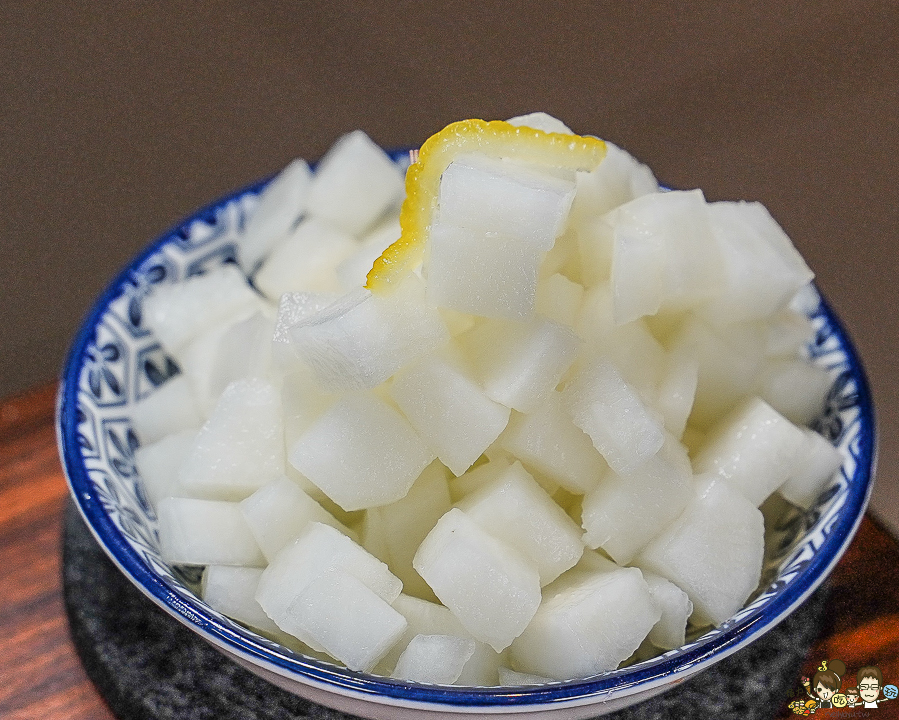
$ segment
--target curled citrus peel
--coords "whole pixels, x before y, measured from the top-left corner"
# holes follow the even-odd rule
[[[453,123],[429,138],[420,148],[417,160],[410,166],[406,176],[406,196],[400,212],[401,236],[381,254],[368,274],[365,287],[374,292],[386,292],[416,268],[422,261],[432,221],[437,209],[440,178],[453,159],[461,153],[480,152],[496,158],[510,158],[533,165],[581,171],[592,171],[599,165],[606,153],[605,143],[597,138],[550,132],[510,124],[506,122],[471,119]]]

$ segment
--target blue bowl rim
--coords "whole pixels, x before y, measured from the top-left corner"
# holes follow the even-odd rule
[[[184,624],[196,630],[216,644],[255,662],[266,664],[340,692],[397,701],[466,707],[508,706],[519,707],[605,699],[655,686],[688,667],[695,671],[698,664],[722,659],[779,622],[820,584],[848,546],[858,528],[871,493],[876,450],[875,412],[866,373],[847,331],[820,291],[821,309],[843,349],[857,391],[860,427],[858,462],[843,509],[828,536],[799,577],[768,604],[718,634],[674,658],[660,657],[654,661],[588,678],[538,686],[483,688],[417,685],[349,670],[311,658],[281,656],[222,625],[198,603],[188,603],[145,565],[115,527],[92,492],[76,439],[78,382],[86,348],[93,339],[96,324],[142,263],[198,220],[210,219],[218,208],[249,193],[257,193],[271,180],[270,176],[235,191],[199,209],[153,241],[129,263],[105,289],[83,321],[66,358],[57,403],[57,433],[62,463],[76,505],[103,549],[144,594]],[[394,160],[404,157],[406,150],[391,151]]]

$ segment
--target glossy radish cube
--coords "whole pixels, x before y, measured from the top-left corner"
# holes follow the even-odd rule
[[[840,451],[819,434],[806,428],[801,428],[805,438],[804,448],[796,457],[789,478],[779,489],[780,494],[790,502],[802,508],[810,507],[831,481],[843,462],[843,457]]]
[[[182,375],[176,375],[135,404],[131,417],[134,429],[143,444],[147,445],[158,441],[167,435],[198,427],[203,423],[201,415],[188,380]]]
[[[311,521],[297,539],[291,542],[279,552],[265,570],[259,581],[256,597],[265,612],[286,632],[292,631],[283,625],[289,607],[303,589],[315,579],[328,572],[338,570],[352,575],[386,602],[391,603],[399,596],[403,584],[389,570],[385,564],[370,554],[347,536],[330,526]],[[303,642],[309,642],[304,637],[298,636]]]
[[[519,319],[530,317],[534,312],[539,269],[542,253],[526,243],[519,242],[502,232],[482,232],[438,222],[431,227],[426,268],[428,283],[427,291],[429,301],[440,307],[480,316],[500,318]]]
[[[241,266],[247,275],[251,274],[276,244],[288,235],[305,210],[312,174],[307,163],[303,160],[298,158],[281,171],[260,193],[256,206],[246,221],[243,233],[238,244],[238,258]]]
[[[586,531],[584,542],[589,548],[601,548],[616,562],[622,565],[628,564],[639,551],[666,526],[680,515],[693,495],[692,471],[686,449],[669,435],[662,450],[635,469],[625,474],[607,473],[595,488],[584,497],[582,505],[582,525]]]
[[[449,608],[473,637],[490,645],[498,652],[507,647],[527,626],[540,604],[540,584],[538,570],[516,550],[489,534],[460,510],[454,508],[441,518],[418,549],[412,564],[445,606]]]
[[[302,292],[289,292],[282,295],[279,300],[277,314],[272,336],[272,360],[274,368],[279,371],[288,372],[294,369],[299,362],[293,349],[289,332],[290,328],[305,319],[314,315],[327,307],[339,299],[339,295],[332,293]]]
[[[257,311],[251,314],[240,316],[214,326],[194,339],[182,349],[179,359],[185,376],[191,384],[192,392],[205,416],[209,415],[226,387],[232,382],[248,378],[268,378],[271,361],[271,340],[274,323],[268,313]]]
[[[537,410],[526,415],[515,413],[501,439],[503,447],[529,467],[551,479],[570,492],[577,494],[582,494],[592,489],[609,467],[594,446],[590,437],[574,424],[562,408],[559,393],[553,392]]]
[[[458,506],[485,531],[513,547],[536,566],[542,586],[550,583],[563,572],[576,564],[584,550],[581,530],[549,496],[518,461],[490,484],[463,499]]]
[[[616,323],[622,324],[646,315],[654,315],[662,306],[678,309],[694,306],[711,296],[718,289],[721,262],[712,231],[707,206],[700,190],[647,194],[615,209],[608,221],[613,226],[614,244],[611,278]]]
[[[626,383],[614,365],[606,358],[599,356],[586,365],[566,387],[562,394],[563,405],[575,424],[591,437],[594,445],[612,469],[621,474],[631,472],[659,451],[664,441],[664,430],[660,421],[646,405],[633,387]]]
[[[456,476],[463,474],[497,438],[506,426],[510,412],[508,408],[490,399],[473,380],[459,368],[436,356],[430,356],[396,375],[390,389],[390,394],[423,441]]]
[[[319,163],[312,180],[308,198],[308,215],[325,220],[351,234],[359,235],[368,230],[379,217],[402,199],[404,187],[403,174],[397,165],[361,129],[342,136],[329,150]]]
[[[694,356],[698,362],[696,391],[689,421],[698,428],[705,429],[719,420],[737,404],[754,392],[763,366],[765,341],[764,334],[757,332],[758,327],[732,326],[722,331],[713,328],[698,317],[694,316],[687,319],[670,340],[671,351],[684,357]]]
[[[241,510],[266,559],[271,562],[279,551],[302,533],[310,522],[317,522],[329,525],[347,535],[353,534],[288,477],[282,477],[262,487],[240,503]]]
[[[261,568],[240,567],[219,565],[210,565],[205,568],[202,581],[202,599],[215,610],[239,622],[266,633],[277,633],[280,629],[264,612],[255,597],[258,584],[263,571]]]
[[[518,672],[502,666],[498,668],[499,684],[502,686],[509,687],[535,685],[541,685],[555,681],[551,678],[527,673]]]
[[[225,389],[209,419],[197,434],[193,447],[179,470],[179,486],[191,496],[215,499],[241,500],[269,482],[281,476],[285,468],[283,427],[279,392],[264,380],[252,379],[234,382]]]
[[[400,639],[379,662],[374,672],[387,676],[391,675],[402,653],[415,636],[422,634],[454,635],[460,637],[470,637],[461,624],[447,608],[440,604],[409,595],[404,592],[392,603],[392,607],[403,615],[407,622],[406,630]]]
[[[522,671],[559,680],[588,676],[613,669],[634,653],[661,615],[639,570],[632,568],[623,568],[612,572],[589,575],[574,584],[565,583],[559,588],[547,587],[543,601],[529,626],[511,645],[510,653],[514,666]]]
[[[576,224],[587,218],[602,215],[638,197],[659,191],[658,182],[650,169],[621,148],[606,141],[606,155],[594,171],[577,173],[576,193],[571,210],[571,223]]]
[[[781,359],[767,362],[761,372],[759,395],[782,415],[795,424],[800,425],[809,425],[823,412],[827,394],[833,383],[833,378],[828,370],[799,359]]]
[[[694,461],[696,473],[711,473],[721,478],[757,506],[790,477],[796,460],[806,448],[806,437],[802,430],[778,413],[760,398],[752,398],[737,408],[713,428]]]
[[[502,323],[498,321],[484,321],[465,336],[465,348],[476,369],[487,396],[506,406],[522,412],[530,412],[538,408],[559,383],[564,374],[575,360],[581,341],[569,328],[544,318],[535,318],[523,323]]]
[[[439,193],[438,222],[480,233],[500,232],[538,252],[547,252],[563,229],[574,195],[574,177],[564,178],[507,160],[493,158],[480,154],[462,154],[455,157],[441,176]]]
[[[143,324],[153,332],[167,350],[175,354],[193,338],[214,324],[236,316],[244,311],[258,309],[261,299],[248,284],[245,277],[234,264],[226,264],[203,275],[191,277],[180,283],[155,287],[143,304]]]
[[[323,391],[312,368],[298,363],[292,370],[281,378],[281,395],[283,414],[285,443],[287,448],[291,448],[313,423],[318,418],[337,401],[338,395]]]
[[[362,531],[362,544],[374,555],[387,563],[393,573],[402,580],[405,593],[429,599],[434,599],[432,591],[414,569],[412,563],[416,550],[436,523],[451,507],[446,468],[440,463],[435,461],[425,469],[404,497],[391,504],[366,510]]]
[[[412,682],[450,685],[455,683],[462,673],[464,667],[475,652],[475,640],[449,635],[429,635],[419,634],[412,639],[400,657],[392,674],[395,678]]]
[[[392,294],[375,296],[363,288],[352,292],[327,308],[292,327],[289,331],[295,352],[315,371],[323,390],[332,392],[373,388],[404,367],[413,363],[449,341],[449,334],[437,311],[425,302],[423,284],[416,276],[406,279]]]
[[[198,428],[193,428],[169,435],[153,443],[138,447],[134,453],[135,467],[143,482],[143,486],[149,500],[154,506],[163,498],[178,494],[178,471],[194,444]]]
[[[689,351],[672,352],[668,358],[667,367],[659,385],[655,407],[662,415],[666,429],[674,438],[679,439],[682,435],[694,404],[699,375],[699,363],[695,356]]]
[[[289,456],[290,463],[343,509],[349,511],[385,505],[404,497],[417,477],[435,457],[406,419],[390,406],[373,395],[360,393],[344,396],[314,422],[291,448]]]
[[[570,280],[566,276],[559,273],[555,273],[538,284],[536,298],[536,312],[548,319],[568,327],[574,326],[583,296],[584,290],[583,286]]]
[[[168,497],[160,500],[157,507],[159,527],[160,551],[163,560],[172,565],[221,565],[264,566],[265,559],[236,503],[175,497]]]
[[[510,459],[502,457],[478,464],[459,477],[451,479],[449,483],[450,496],[453,502],[457,502],[468,495],[493,481],[506,469],[511,465]]]
[[[275,247],[253,278],[255,286],[272,301],[278,301],[282,294],[289,292],[312,292],[339,293],[342,287],[335,270],[339,264],[358,250],[358,243],[353,236],[323,220],[315,218],[304,219],[281,243]]]
[[[722,256],[722,290],[700,311],[712,324],[721,325],[769,316],[786,307],[797,291],[811,281],[813,274],[786,234],[761,204],[753,202],[718,202],[709,204],[709,213],[714,234]]]
[[[406,620],[384,600],[351,574],[335,568],[317,577],[302,589],[288,607],[279,625],[287,632],[301,639],[309,638],[313,647],[318,646],[352,670],[369,671],[401,637],[406,627]]]
[[[643,576],[649,588],[652,600],[661,611],[661,617],[648,634],[648,639],[655,647],[665,650],[672,649],[682,646],[685,642],[685,633],[687,622],[693,611],[693,605],[686,593],[673,583],[666,579],[648,572],[644,572]]]
[[[667,579],[686,592],[694,606],[693,623],[700,626],[706,624],[719,625],[739,610],[759,584],[764,550],[764,520],[758,508],[720,478],[704,477],[697,485],[696,495],[681,515],[648,545],[634,562],[636,566]]]

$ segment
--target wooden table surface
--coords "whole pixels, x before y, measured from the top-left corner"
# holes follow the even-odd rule
[[[113,716],[85,674],[69,637],[61,586],[61,534],[63,511],[68,492],[57,454],[53,421],[56,385],[47,385],[25,394],[0,400],[0,720],[112,720]],[[874,521],[867,517],[854,541],[833,575],[826,622],[802,672],[811,676],[822,658],[841,658],[852,671],[866,664],[879,664],[887,683],[899,683],[899,545]],[[818,716],[899,718],[899,700],[874,710],[821,710]],[[777,717],[797,717],[783,707]]]

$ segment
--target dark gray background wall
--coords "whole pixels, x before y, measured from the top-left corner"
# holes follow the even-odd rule
[[[899,146],[899,9],[895,3],[834,0],[719,2],[363,2],[70,3],[54,0],[0,3],[0,396],[54,379],[70,337],[93,298],[136,250],[192,209],[284,165],[295,155],[316,158],[342,133],[361,127],[384,146],[413,146],[450,121],[467,117],[501,118],[537,109],[557,115],[578,131],[599,134],[631,150],[672,187],[703,187],[708,197],[763,200],[795,240],[858,342],[872,375],[882,426],[881,477],[899,466],[899,445],[893,437],[899,415],[899,381],[894,276],[899,263],[899,194],[896,181]]]

